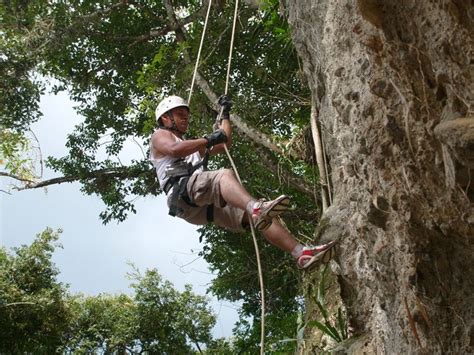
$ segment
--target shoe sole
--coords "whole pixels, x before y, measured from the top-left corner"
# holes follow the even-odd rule
[[[287,195],[282,195],[274,200],[268,209],[264,216],[260,217],[258,222],[256,223],[255,227],[262,231],[267,229],[272,223],[271,219],[278,216],[282,213],[289,209],[290,203],[290,199]]]
[[[307,271],[312,269],[316,266],[319,265],[318,261],[320,261],[324,264],[328,263],[335,255],[335,251],[334,247],[338,242],[338,240],[335,240],[328,243],[327,244],[326,249],[323,250],[319,252],[310,259],[303,267],[298,267],[301,269]]]

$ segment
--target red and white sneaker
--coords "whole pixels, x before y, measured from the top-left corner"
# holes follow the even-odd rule
[[[307,269],[311,267],[311,266],[315,266],[318,262],[327,263],[334,257],[335,253],[334,245],[339,241],[335,240],[325,244],[313,247],[304,247],[302,254],[297,260],[297,265],[299,269]]]
[[[276,217],[288,209],[290,204],[290,200],[288,196],[282,195],[277,198],[273,200],[269,201],[257,201],[253,208],[252,213],[252,218],[254,222],[256,228],[262,231],[266,230],[272,223],[272,218]]]

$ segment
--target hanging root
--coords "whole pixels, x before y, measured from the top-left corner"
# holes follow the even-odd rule
[[[405,309],[407,313],[409,324],[412,331],[421,349],[423,349],[416,327],[413,317],[409,309],[409,308],[406,297],[405,296],[404,301]]]

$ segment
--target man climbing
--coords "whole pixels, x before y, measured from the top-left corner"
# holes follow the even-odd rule
[[[289,208],[290,200],[285,194],[271,201],[257,200],[249,194],[236,178],[232,170],[224,169],[213,171],[206,171],[203,167],[207,162],[207,157],[225,151],[224,144],[230,147],[232,139],[232,129],[230,119],[231,102],[227,96],[221,96],[218,102],[222,109],[222,115],[216,131],[201,138],[184,140],[184,135],[188,128],[190,114],[188,104],[182,97],[170,96],[161,101],[155,111],[158,127],[151,139],[150,159],[155,168],[161,187],[168,196],[167,200],[171,215],[179,217],[193,224],[202,225],[213,222],[218,226],[235,231],[242,231],[249,226],[248,217],[250,215],[256,228],[261,231],[268,242],[289,253],[296,259],[298,268],[306,269],[320,261],[328,262],[333,255],[335,242],[313,247],[303,247],[282,225],[276,217]]]

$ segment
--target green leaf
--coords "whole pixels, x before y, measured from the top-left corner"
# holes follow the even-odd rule
[[[327,308],[319,301],[317,301],[315,302],[323,317],[325,321],[329,321],[328,320],[329,317]]]
[[[325,325],[330,331],[333,335],[333,339],[337,341],[337,342],[341,342],[342,340],[342,339],[337,329],[328,322],[326,322]]]
[[[340,341],[340,337],[338,336],[337,331],[335,333],[333,327],[327,325],[320,322],[316,320],[312,320],[307,323],[307,326],[312,327],[316,327],[322,331],[325,334],[329,336],[333,339],[337,341]]]
[[[343,339],[347,339],[348,336],[347,331],[347,323],[345,318],[340,307],[339,306],[337,315],[338,327],[341,333],[341,338]]]

